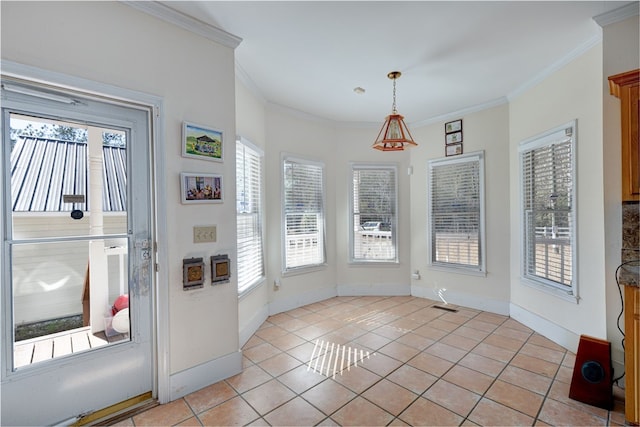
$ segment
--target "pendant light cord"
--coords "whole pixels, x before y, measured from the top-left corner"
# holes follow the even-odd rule
[[[397,114],[396,101],[396,78],[393,78],[393,101],[392,110],[392,114]]]

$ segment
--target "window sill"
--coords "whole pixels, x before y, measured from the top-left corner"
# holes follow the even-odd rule
[[[481,270],[475,270],[459,267],[448,266],[437,264],[429,264],[429,268],[433,270],[446,272],[467,275],[481,277],[486,277],[488,272]]]
[[[579,304],[579,297],[570,292],[547,285],[525,277],[521,277],[521,283],[527,286],[538,290],[564,300],[575,304]]]
[[[324,270],[326,269],[327,264],[319,264],[315,265],[306,267],[301,267],[293,269],[285,270],[281,272],[282,277],[286,277],[300,275],[314,272]]]
[[[387,267],[394,268],[400,266],[400,262],[396,260],[389,261],[377,260],[366,261],[362,260],[350,260],[348,264],[349,267],[381,267],[385,268]]]

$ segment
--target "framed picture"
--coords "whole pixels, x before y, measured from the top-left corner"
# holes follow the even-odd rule
[[[222,175],[216,174],[190,173],[180,173],[181,195],[181,202],[184,204],[211,203],[223,203],[223,188]]]
[[[446,134],[460,131],[462,130],[462,119],[458,119],[460,120],[457,120],[445,123],[445,132]]]
[[[451,156],[463,154],[463,150],[462,143],[456,143],[454,144],[449,144],[445,146],[445,152],[446,156]]]
[[[227,255],[215,255],[211,257],[211,268],[212,284],[218,284],[225,283],[229,282],[230,276],[230,261]]]
[[[204,281],[204,273],[205,275],[203,258],[190,258],[186,259],[183,259],[183,290],[188,290],[198,288],[202,288]]]
[[[462,131],[446,134],[446,144],[454,144],[462,142]]]
[[[208,160],[223,162],[223,131],[191,123],[183,122],[182,149],[182,156]]]

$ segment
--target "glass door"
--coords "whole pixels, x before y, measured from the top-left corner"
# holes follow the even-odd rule
[[[153,389],[151,235],[151,208],[149,111],[113,102],[3,80],[2,140],[3,219],[2,338],[2,425],[41,425],[69,421],[122,401],[151,393]]]

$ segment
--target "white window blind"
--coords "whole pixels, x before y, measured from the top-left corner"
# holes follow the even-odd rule
[[[523,273],[525,278],[573,293],[575,257],[574,166],[574,125],[569,124],[560,129],[524,142],[520,145],[520,157],[523,225]]]
[[[467,155],[429,161],[428,167],[428,200],[430,259],[432,265],[485,272],[484,239],[484,192],[483,153],[472,153]]]
[[[352,169],[352,186],[351,209],[352,217],[351,250],[351,262],[393,262],[397,261],[396,240],[396,213],[397,209],[396,196],[397,190],[395,166],[375,165],[361,165],[353,164]]]
[[[284,271],[324,264],[325,260],[325,253],[324,236],[325,230],[323,165],[318,163],[286,157],[283,163],[283,189]]]
[[[237,244],[238,292],[243,293],[262,280],[264,276],[262,219],[262,153],[241,140],[236,143],[237,228]]]

